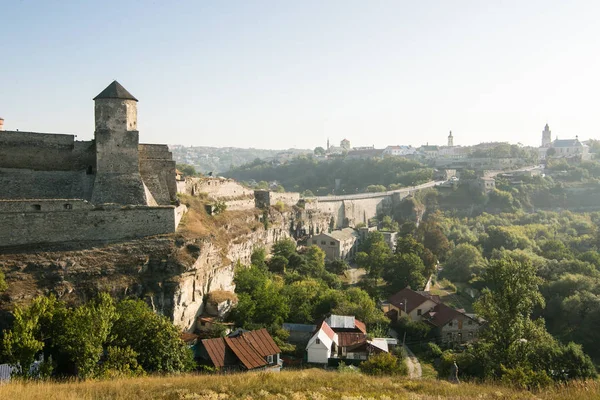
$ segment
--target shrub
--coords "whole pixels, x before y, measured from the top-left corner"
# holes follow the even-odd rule
[[[501,365],[502,373],[502,382],[510,386],[528,390],[539,390],[552,384],[552,380],[544,370],[538,371],[534,371],[528,367],[527,368],[519,367],[509,369]]]
[[[442,351],[440,347],[436,344],[435,343],[429,342],[426,347],[427,347],[426,353],[429,358],[432,359],[440,358],[442,355]]]
[[[368,360],[360,364],[360,371],[369,375],[401,375],[406,374],[406,367],[403,361],[389,353],[380,353],[373,356]]]

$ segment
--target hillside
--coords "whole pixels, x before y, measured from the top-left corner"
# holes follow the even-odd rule
[[[287,371],[279,373],[243,373],[224,375],[189,375],[165,377],[151,377],[97,381],[58,383],[47,382],[35,383],[11,383],[0,387],[0,398],[19,400],[39,398],[67,400],[94,399],[135,399],[140,400],[161,398],[166,399],[320,399],[415,399],[528,399],[551,400],[600,399],[600,385],[598,381],[576,382],[551,388],[541,392],[533,393],[499,385],[466,383],[456,384],[430,379],[416,380],[394,377],[371,377],[356,373],[339,373],[313,369],[300,371]]]

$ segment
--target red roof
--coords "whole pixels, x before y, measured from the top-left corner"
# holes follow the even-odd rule
[[[247,369],[252,369],[262,367],[267,365],[266,360],[255,351],[242,336],[241,336],[231,338],[227,337],[224,339],[227,345]]]
[[[267,330],[263,328],[259,330],[250,331],[242,333],[241,337],[245,339],[253,348],[257,353],[263,357],[280,353],[281,351],[270,335]]]
[[[432,311],[425,314],[424,315],[428,322],[438,327],[442,327],[452,320],[461,315],[466,315],[442,303],[436,305]]]
[[[323,321],[319,329],[323,330],[328,337],[332,340],[334,340],[335,334],[335,333],[328,324],[324,321]]]
[[[366,326],[363,322],[356,319],[355,320],[355,327],[360,330],[363,334],[366,334],[367,332]]]
[[[215,367],[220,368],[225,366],[225,356],[226,346],[225,342],[223,338],[215,338],[211,339],[206,339],[202,340],[202,344],[207,351],[210,358],[212,362]]]
[[[366,335],[362,333],[350,332],[342,332],[338,334],[338,345],[342,347],[346,347],[356,345],[362,343],[366,341]]]
[[[428,300],[438,303],[439,296],[427,295],[421,294],[408,288],[405,288],[393,295],[388,299],[389,303],[390,303],[404,312],[409,313],[415,309]],[[405,302],[407,303],[405,307]]]

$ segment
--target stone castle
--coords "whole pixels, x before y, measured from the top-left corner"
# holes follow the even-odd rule
[[[177,190],[175,175],[175,163],[166,145],[140,144],[137,126],[137,99],[115,80],[95,98],[95,133],[92,141],[76,141],[74,135],[37,133],[17,131],[0,131],[0,247],[48,242],[62,242],[88,240],[114,240],[174,232],[184,211],[182,206],[175,207]]]

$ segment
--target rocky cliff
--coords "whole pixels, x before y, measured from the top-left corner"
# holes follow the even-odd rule
[[[194,330],[196,318],[204,311],[206,295],[215,290],[234,291],[233,276],[236,263],[249,264],[253,248],[260,246],[270,246],[279,239],[310,229],[326,230],[330,220],[330,215],[318,213],[308,213],[300,209],[234,211],[215,216],[206,215],[201,204],[196,204],[192,202],[190,212],[184,218],[181,229],[178,233],[118,243],[73,243],[65,245],[4,250],[0,257],[0,268],[5,274],[9,288],[0,298],[0,309],[5,313],[13,308],[15,304],[26,304],[39,294],[52,294],[70,303],[80,303],[100,292],[109,292],[116,298],[134,297],[143,299],[158,312],[168,316],[185,330]]]

